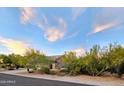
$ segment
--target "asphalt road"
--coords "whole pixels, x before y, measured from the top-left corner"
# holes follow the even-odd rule
[[[0,73],[0,86],[90,86],[86,84],[71,83],[69,82],[57,81],[53,80],[41,79],[32,78],[19,76],[13,75],[4,74]]]

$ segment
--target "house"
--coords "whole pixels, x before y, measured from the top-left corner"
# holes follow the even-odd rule
[[[63,65],[62,60],[62,56],[64,55],[58,55],[56,56],[52,56],[48,57],[52,60],[53,60],[53,63],[52,63],[50,68],[53,69],[58,69],[62,68]]]

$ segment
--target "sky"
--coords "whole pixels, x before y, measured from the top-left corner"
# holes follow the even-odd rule
[[[47,55],[60,55],[64,53],[66,51],[73,51],[77,53],[77,55],[81,55],[85,53],[87,51],[94,45],[99,44],[100,46],[104,46],[110,43],[118,43],[122,45],[124,45],[124,12],[124,8],[115,8],[89,7],[77,7],[79,8],[65,7],[60,8],[54,7],[49,8],[45,7],[33,7],[35,8],[28,7],[22,8],[24,7],[17,7],[9,8],[1,7],[0,10],[0,53],[8,54],[13,53],[23,55],[27,49],[32,48],[40,51],[46,54]]]

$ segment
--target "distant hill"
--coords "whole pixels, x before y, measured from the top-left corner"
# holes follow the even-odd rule
[[[46,56],[49,58],[53,60],[56,60],[58,58],[62,56],[63,55],[56,55],[52,56]]]

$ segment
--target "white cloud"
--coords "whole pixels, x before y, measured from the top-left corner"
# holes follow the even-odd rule
[[[72,32],[72,33],[67,35],[64,39],[67,39],[75,37],[81,32],[79,31],[74,31],[76,32]]]
[[[46,39],[51,42],[54,42],[63,38],[64,36],[64,32],[63,32],[60,30],[56,28],[48,28],[44,36],[45,36]]]
[[[26,43],[22,41],[12,39],[0,37],[0,45],[1,45],[5,47],[9,50],[9,52],[22,55],[25,53],[28,48],[29,45]]]
[[[40,17],[39,16],[36,10],[37,9],[27,7],[25,8],[20,8],[21,12],[21,22],[25,24],[28,23],[29,23],[38,27],[43,31],[45,39],[46,39],[50,42],[55,42],[59,40],[70,38],[75,36],[79,33],[77,32],[73,33],[70,35],[67,34],[67,24],[63,18],[59,17],[55,17],[53,18],[54,20],[57,24],[58,25],[53,25],[49,24],[51,23],[49,19],[48,21],[48,17],[42,13]],[[87,8],[73,8],[72,11],[73,11],[73,15],[74,19],[81,15],[86,9]]]
[[[65,21],[63,21],[65,20],[59,17],[56,17],[55,20],[56,20],[58,25],[56,26],[57,25],[53,26],[49,26],[45,29],[44,36],[48,41],[53,42],[63,39],[66,33],[67,29],[67,25]]]
[[[35,10],[32,8],[21,8],[21,22],[25,24],[29,22],[34,25],[38,27],[43,31],[44,31],[44,35],[45,39],[46,39],[51,42],[56,42],[54,41],[61,40],[63,38],[64,38],[65,33],[67,29],[67,25],[64,19],[60,17],[55,17],[55,19],[53,18],[55,22],[56,20],[57,24],[58,25],[52,25],[51,27],[51,25],[47,17],[48,16],[43,15],[43,14],[39,17],[40,16],[35,14],[37,14]]]
[[[120,26],[124,21],[123,22],[124,18],[124,15],[121,13],[124,12],[123,8],[101,8],[101,9],[96,15],[94,19],[93,26],[93,32],[91,33],[96,33],[106,31],[113,28]]]
[[[63,20],[65,19],[63,19],[59,17],[60,18],[57,18],[58,23],[61,29],[66,30],[67,29],[67,25],[65,21]]]
[[[48,20],[46,16],[42,14],[41,16],[40,14],[41,18],[39,16],[35,8],[27,7],[25,8],[20,8],[21,15],[20,20],[21,18],[21,23],[25,24],[28,23],[29,23],[38,27],[42,29],[43,31],[45,29],[48,24]]]
[[[21,12],[21,22],[25,24],[26,23],[30,22],[33,18],[34,16],[35,18],[35,14],[33,8],[27,7],[23,8],[20,8]]]
[[[42,14],[40,19],[38,16],[36,17],[35,18],[34,24],[38,27],[44,31],[49,27],[49,23],[48,18],[46,15]]]
[[[114,27],[118,25],[120,23],[118,22],[113,22],[104,24],[98,25],[97,24],[94,28],[93,33],[96,33],[101,32]]]
[[[82,48],[78,48],[71,51],[77,54],[76,55],[77,57],[84,56],[86,51],[84,51],[86,50]]]
[[[75,7],[77,8],[72,8],[72,20],[75,20],[87,10],[87,8],[85,7]]]

